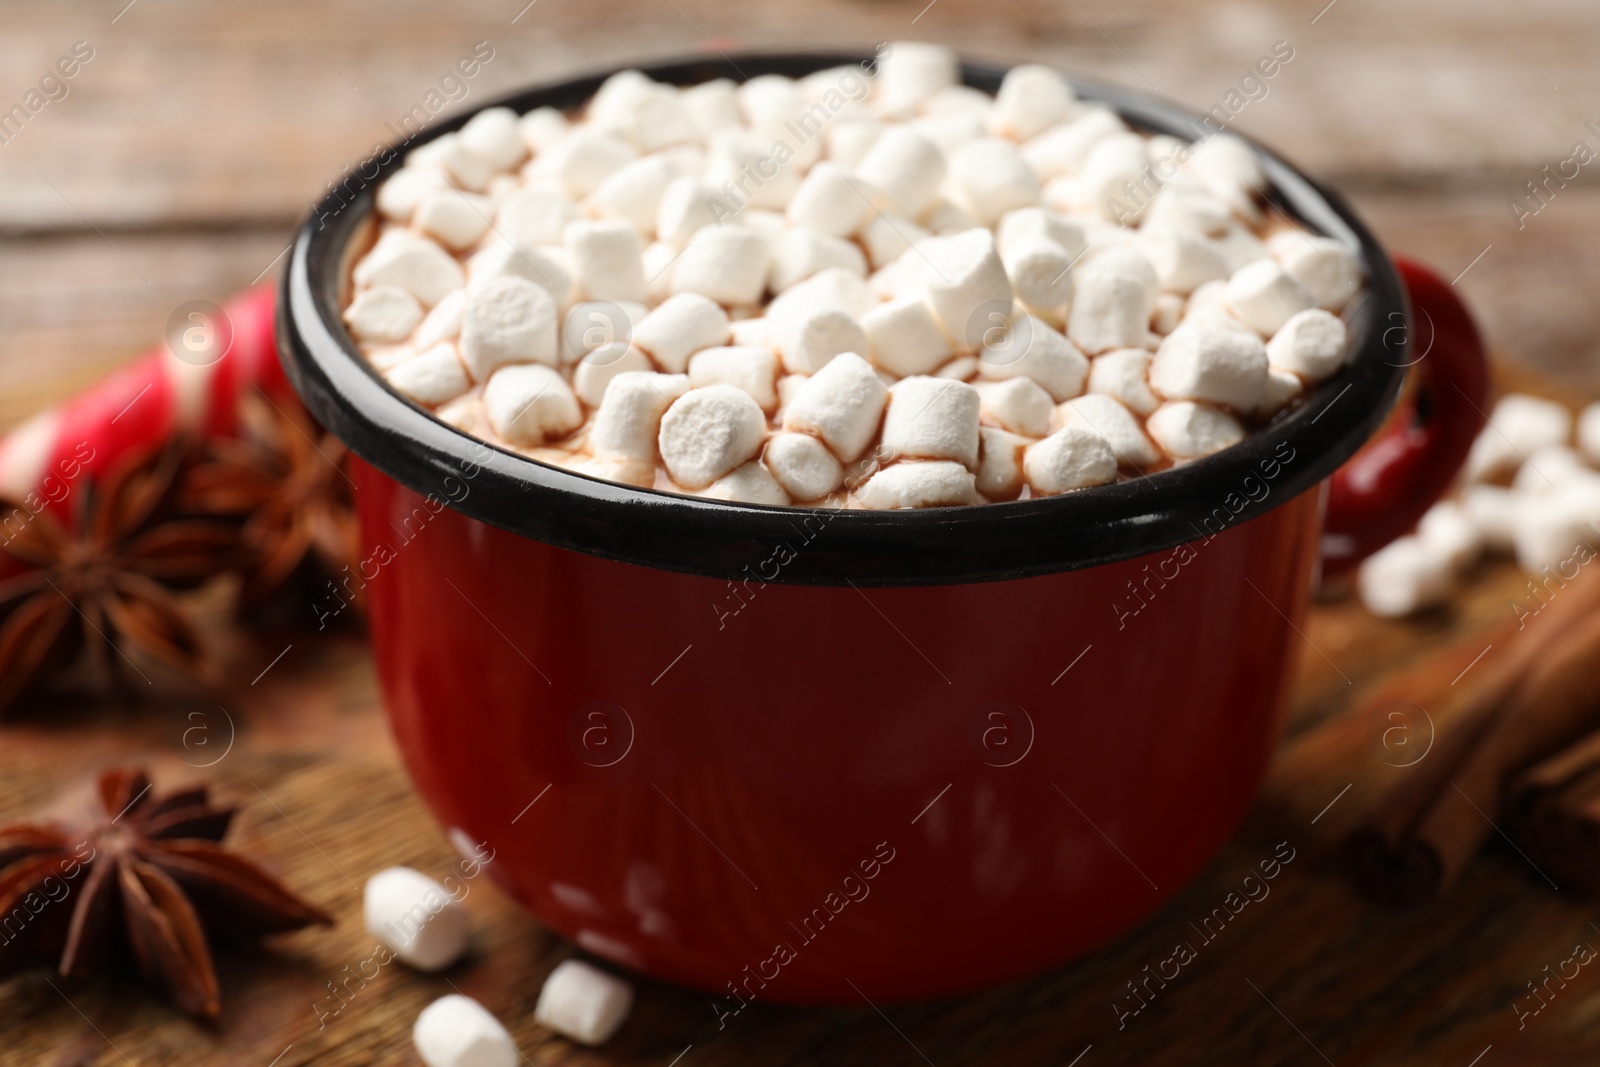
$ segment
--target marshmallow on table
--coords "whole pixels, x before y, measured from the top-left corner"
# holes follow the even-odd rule
[[[631,162],[609,175],[585,201],[586,208],[600,217],[625,221],[646,238],[654,235],[660,204],[665,190],[678,176],[668,161],[659,156],[646,156]]]
[[[901,118],[908,116],[920,104],[942,90],[960,82],[959,61],[954,51],[945,47],[915,42],[894,42],[879,62],[873,102],[878,111],[887,116]]]
[[[978,503],[984,499],[977,493],[973,471],[959,463],[948,461],[904,461],[876,471],[855,497],[864,508],[875,510],[953,506]]]
[[[672,288],[675,293],[697,292],[725,306],[747,306],[759,303],[766,284],[772,252],[768,240],[758,231],[742,226],[727,225],[719,227],[703,228],[694,233],[672,270]]]
[[[1072,117],[1076,109],[1076,96],[1069,84],[1056,70],[1040,65],[1023,65],[1012,68],[1007,72],[995,97],[988,119],[988,130],[995,135],[1018,141],[1025,141],[1053,126]]]
[[[407,290],[391,285],[379,285],[358,294],[344,313],[344,320],[359,340],[381,343],[391,343],[406,340],[423,318],[423,310],[416,298]]]
[[[429,194],[449,188],[448,178],[440,171],[431,168],[413,167],[403,167],[392,175],[380,186],[376,196],[377,209],[387,218],[401,224],[409,222],[421,200]]]
[[[824,161],[814,166],[801,182],[786,209],[787,218],[798,227],[841,238],[854,234],[873,211],[872,191],[866,188],[864,183],[836,164]]]
[[[981,225],[993,227],[1007,212],[1040,204],[1042,192],[1038,178],[1012,143],[1000,139],[984,138],[968,143],[956,151],[949,161],[949,182],[959,194],[956,199]]]
[[[1231,272],[1221,254],[1206,236],[1196,231],[1147,223],[1141,230],[1140,249],[1154,268],[1162,290],[1187,295],[1206,282],[1226,280]]]
[[[1360,288],[1364,275],[1360,259],[1342,241],[1297,230],[1285,230],[1275,235],[1265,243],[1287,272],[1303,284],[1312,294],[1317,306],[1325,310],[1337,311],[1344,307]]]
[[[1128,127],[1112,109],[1101,106],[1094,106],[1083,111],[1077,118],[1055,125],[1030,139],[1022,148],[1023,156],[1041,179],[1046,181],[1079,174],[1084,168],[1094,147],[1104,138],[1129,132]]]
[[[1016,299],[1028,310],[1056,326],[1065,326],[1067,309],[1073,297],[1074,287],[1070,258],[1064,249],[1053,241],[1040,237],[1011,241],[1002,255],[1003,265],[1012,283]]]
[[[389,370],[385,376],[390,385],[403,394],[421,404],[436,405],[451,400],[467,391],[471,385],[471,381],[460,361],[454,343],[446,341],[429,348]]]
[[[517,1067],[521,1062],[520,1054],[508,1031],[478,1002],[461,994],[451,994],[434,1001],[421,1012],[413,1028],[412,1038],[419,1056],[428,1067]]]
[[[463,362],[475,380],[482,381],[495,368],[507,363],[534,362],[556,366],[559,362],[557,339],[558,313],[555,301],[544,288],[520,276],[506,275],[490,279],[471,292],[461,328],[460,345]]]
[[[461,265],[442,248],[431,240],[402,230],[392,230],[385,233],[353,270],[353,280],[360,286],[394,285],[411,293],[426,307],[432,307],[450,293],[465,286],[466,277]]]
[[[1347,333],[1344,321],[1319,307],[1294,314],[1272,337],[1266,348],[1271,366],[1292,372],[1313,383],[1323,380],[1337,371],[1345,361]]]
[[[1014,318],[1003,337],[983,349],[975,369],[981,378],[996,381],[1019,377],[1029,378],[1045,389],[1055,401],[1063,401],[1082,393],[1090,367],[1089,360],[1064,336],[1036,317],[1024,315]]]
[[[1416,534],[1424,546],[1441,557],[1451,569],[1459,572],[1474,563],[1483,547],[1484,538],[1477,525],[1460,502],[1445,500],[1432,505],[1418,523]]]
[[[469,287],[475,291],[491,278],[510,275],[521,277],[543,287],[560,307],[570,303],[573,293],[573,279],[569,270],[550,253],[555,249],[541,249],[504,240],[496,235],[468,260]]]
[[[1578,482],[1563,486],[1556,491],[1537,495],[1517,494],[1517,505],[1511,517],[1512,544],[1519,564],[1524,570],[1537,572],[1549,567],[1557,572],[1568,571],[1593,559],[1600,544],[1600,486]]]
[[[918,219],[934,205],[947,170],[944,157],[937,147],[924,136],[905,126],[892,126],[882,133],[856,166],[856,175],[879,190],[896,212],[909,218]]]
[[[548,153],[570,133],[570,123],[563,111],[547,106],[528,112],[518,120],[518,133],[530,150],[536,153]]]
[[[412,343],[420,350],[430,348],[441,342],[455,340],[459,335],[468,305],[469,295],[465,289],[455,291],[438,303],[422,320],[412,337]]]
[[[951,347],[927,303],[915,296],[899,298],[877,306],[861,318],[860,325],[866,338],[868,354],[875,365],[898,378],[930,373],[946,362],[952,354]]]
[[[1234,417],[1215,407],[1190,401],[1170,401],[1162,405],[1146,419],[1145,428],[1149,436],[1169,455],[1176,459],[1192,459],[1206,456],[1237,443],[1245,437],[1244,427]]]
[[[553,368],[540,364],[515,364],[501,367],[490,376],[483,390],[483,401],[490,424],[498,435],[513,445],[532,446],[566,436],[582,424],[583,414],[578,399],[564,378]]]
[[[578,219],[577,207],[573,200],[559,190],[541,187],[524,187],[512,193],[500,204],[495,217],[495,227],[506,239],[521,245],[557,245],[563,242],[566,225]]]
[[[393,867],[379,872],[367,880],[364,889],[364,914],[366,929],[405,963],[421,971],[434,972],[445,969],[460,959],[468,946],[468,918],[464,907],[443,885],[416,870],[405,867]]]
[[[529,154],[518,128],[518,115],[507,107],[494,107],[478,112],[461,128],[458,134],[461,144],[466,148],[486,158],[499,170],[512,170]]]
[[[1101,436],[1113,450],[1121,467],[1140,473],[1163,458],[1132,413],[1114,398],[1101,394],[1087,394],[1062,403],[1057,410],[1061,427],[1082,426]]]
[[[1585,456],[1592,462],[1600,464],[1600,403],[1591,403],[1580,412],[1577,421],[1576,437],[1578,446]]]
[[[1069,425],[1027,448],[1024,455],[1023,472],[1028,485],[1039,495],[1052,495],[1079,488],[1109,483],[1116,478],[1118,467],[1116,454],[1103,436],[1081,425]]]
[[[1524,394],[1513,394],[1504,397],[1496,404],[1485,427],[1474,441],[1465,465],[1465,473],[1470,480],[1479,480],[1496,475],[1519,464],[1526,457],[1546,445],[1564,443],[1570,438],[1573,418],[1565,405]]]
[[[1451,574],[1446,558],[1417,537],[1408,535],[1397,539],[1380,549],[1361,563],[1358,573],[1358,588],[1363,603],[1373,614],[1383,617],[1401,617],[1442,602],[1449,593]]]
[[[602,346],[584,356],[572,369],[572,391],[591,409],[601,404],[610,382],[618,375],[628,372],[646,372],[654,369],[648,357],[636,347],[630,346],[625,341]]]
[[[587,299],[644,302],[648,295],[642,262],[643,246],[638,232],[631,223],[620,221],[580,221],[569,224],[565,234],[565,246],[573,261],[575,280],[578,288]]]
[[[811,433],[820,438],[841,461],[849,464],[859,457],[877,433],[888,390],[868,363],[857,354],[847,352],[832,359],[804,383],[784,407],[783,428],[788,431]]]
[[[633,330],[633,342],[648,353],[662,369],[671,373],[681,373],[687,368],[690,357],[697,351],[727,343],[730,335],[730,324],[727,316],[713,300],[694,292],[683,292],[666,299],[640,321]]]
[[[1264,335],[1274,335],[1296,314],[1314,307],[1311,291],[1274,261],[1267,259],[1255,262],[1236,271],[1228,280],[1225,296],[1228,309],[1244,323]]]
[[[1110,351],[1094,358],[1090,366],[1087,383],[1087,392],[1111,396],[1138,415],[1149,416],[1161,403],[1149,387],[1148,376],[1151,354],[1143,349],[1127,348]]]
[[[1020,494],[1024,481],[1022,468],[1025,450],[1031,442],[1028,438],[995,427],[980,427],[980,454],[975,486],[982,496],[992,501],[1015,499]]]
[[[881,437],[884,461],[902,458],[955,460],[973,471],[977,466],[980,399],[976,390],[966,383],[937,377],[918,376],[899,380],[889,387]]]
[[[627,983],[604,971],[576,959],[568,959],[557,965],[543,984],[535,1010],[535,1020],[571,1039],[586,1045],[595,1046],[605,1043],[620,1029],[632,1007],[634,993]]]
[[[690,490],[702,489],[753,457],[760,451],[767,429],[766,417],[757,402],[742,390],[733,386],[719,384],[688,391],[668,408],[662,419],[658,439],[659,451],[668,472],[676,483]]]
[[[974,385],[980,400],[980,414],[1013,433],[1035,438],[1046,436],[1049,432],[1055,404],[1046,391],[1030,379],[1019,377],[996,382],[979,382]]]
[[[653,482],[658,451],[657,444],[661,418],[669,406],[688,391],[690,384],[687,375],[668,375],[645,372],[622,372],[613,377],[605,390],[588,437],[589,448],[597,458],[619,461],[633,468],[627,480],[634,484],[648,486]]]
[[[790,498],[780,482],[760,462],[750,461],[723,476],[696,494],[702,497],[740,503],[782,506],[790,503]]]
[[[762,457],[766,467],[790,497],[798,501],[818,500],[833,492],[843,481],[843,468],[839,461],[819,439],[808,434],[783,431],[773,434],[769,439]]]
[[[1514,547],[1513,524],[1519,505],[1515,493],[1497,485],[1469,484],[1462,489],[1460,504],[1465,514],[1475,526],[1485,546],[1496,551],[1511,551]]]
[[[1578,452],[1564,444],[1547,444],[1530,453],[1512,478],[1511,487],[1514,492],[1531,495],[1552,493],[1577,483],[1594,480],[1599,477]]]
[[[1150,366],[1149,382],[1154,392],[1167,399],[1202,400],[1229,407],[1239,412],[1250,412],[1262,401],[1268,374],[1268,353],[1260,341],[1237,332],[1200,326],[1182,326],[1162,341]]]
[[[781,292],[823,270],[833,268],[848,270],[862,276],[866,275],[866,260],[859,246],[845,239],[797,227],[782,232],[773,243],[769,280],[771,291]]]
[[[769,414],[777,408],[778,398],[776,386],[779,364],[776,354],[765,346],[727,346],[705,348],[693,355],[689,362],[688,373],[692,387],[699,388],[716,384],[732,385],[746,392]]]

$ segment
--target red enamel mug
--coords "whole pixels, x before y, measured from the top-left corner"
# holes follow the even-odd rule
[[[1274,208],[1359,251],[1369,283],[1350,312],[1352,356],[1344,370],[1244,442],[1210,457],[1140,479],[1017,503],[893,512],[775,508],[704,500],[599,481],[475,442],[392,392],[359,355],[339,316],[353,250],[372,226],[374,183],[399,163],[396,151],[354,196],[347,181],[301,230],[281,292],[279,334],[286,371],[313,414],[354,450],[373,644],[392,727],[415,784],[453,837],[493,849],[492,875],[549,926],[601,958],[709,992],[719,1013],[754,999],[802,1002],[900,1001],[959,993],[1064,963],[1129,929],[1175,893],[1214,855],[1252,803],[1279,732],[1307,599],[1321,568],[1344,568],[1409,527],[1449,481],[1480,426],[1486,391],[1485,353],[1466,310],[1432,274],[1393,262],[1340,200],[1263,148]],[[866,57],[753,55],[661,66],[646,72],[667,83],[808,72]],[[1079,95],[1112,105],[1136,128],[1192,138],[1198,121],[1162,103],[1085,83]],[[599,86],[599,76],[519,93],[497,105],[576,107]],[[993,92],[1004,70],[967,66],[967,84]]]

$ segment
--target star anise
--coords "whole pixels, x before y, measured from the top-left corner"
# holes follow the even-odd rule
[[[0,582],[0,709],[85,648],[114,673],[133,648],[194,677],[209,678],[215,670],[194,627],[180,608],[175,593],[195,586],[231,567],[237,554],[237,532],[224,523],[173,516],[172,502],[183,455],[183,445],[175,444],[156,452],[132,452],[115,462],[97,479],[72,483],[71,525],[65,524],[49,511],[0,498],[0,558],[0,574],[11,575]]]
[[[0,830],[0,978],[30,968],[55,965],[65,977],[88,977],[102,967],[116,950],[129,950],[144,976],[163,984],[181,1010],[204,1017],[217,1017],[222,1004],[207,938],[226,934],[253,936],[286,932],[333,921],[326,913],[292,893],[262,868],[220,846],[235,810],[211,805],[204,785],[156,797],[144,772],[123,768],[104,773],[98,781],[99,819],[87,832],[75,833],[51,826],[15,825]]]
[[[206,459],[187,472],[184,489],[185,506],[193,513],[242,521],[241,541],[250,556],[241,593],[241,607],[256,607],[290,586],[293,578],[307,579],[307,586],[334,576],[357,561],[359,540],[350,479],[344,470],[347,452],[342,442],[316,425],[293,398],[271,399],[264,395],[246,395],[240,405],[241,434],[207,443]]]

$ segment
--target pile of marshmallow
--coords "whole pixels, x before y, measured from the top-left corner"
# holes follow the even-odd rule
[[[1133,132],[1110,107],[1080,101],[1060,74],[1041,65],[1013,68],[994,97],[962,85],[954,52],[905,42],[882,50],[877,65],[675,88],[630,70],[608,78],[582,112],[482,110],[461,128],[416,149],[377,192],[378,234],[354,265],[344,320],[390,386],[464,432],[543,461],[625,484],[741,502],[891,508],[959,505],[1055,494],[1151,472],[1229,447],[1341,368],[1348,344],[1342,312],[1362,287],[1362,266],[1351,247],[1266,214],[1264,172],[1253,149],[1225,133],[1196,144]]]
[[[469,948],[468,915],[458,896],[437,881],[412,868],[396,867],[380,871],[367,881],[363,895],[366,928],[397,960],[426,973],[440,972],[458,962]],[[543,984],[535,1009],[535,1019],[541,1024],[586,1046],[604,1044],[620,1029],[633,1005],[633,991],[626,982],[578,959],[567,959],[556,966]],[[478,1001],[456,993],[436,1000],[421,1012],[413,1028],[413,1042],[427,1067],[517,1067],[524,1059],[507,1029]]]
[[[1358,586],[1363,603],[1375,614],[1397,618],[1441,604],[1484,552],[1513,555],[1523,570],[1537,577],[1542,592],[1546,581],[1568,582],[1600,552],[1600,403],[1588,405],[1576,419],[1576,449],[1573,414],[1564,404],[1528,395],[1514,393],[1499,400],[1468,456],[1458,491],[1426,512],[1414,533],[1396,540],[1367,559],[1360,568]]]

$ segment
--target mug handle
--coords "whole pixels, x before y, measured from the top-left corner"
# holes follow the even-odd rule
[[[1410,315],[1406,321],[1379,325],[1388,331],[1413,329],[1410,370],[1401,398],[1379,432],[1331,476],[1321,545],[1323,574],[1336,575],[1349,570],[1367,556],[1412,529],[1425,511],[1448,489],[1486,420],[1489,386],[1487,351],[1468,309],[1442,277],[1412,261],[1397,257],[1395,261],[1409,295]]]

